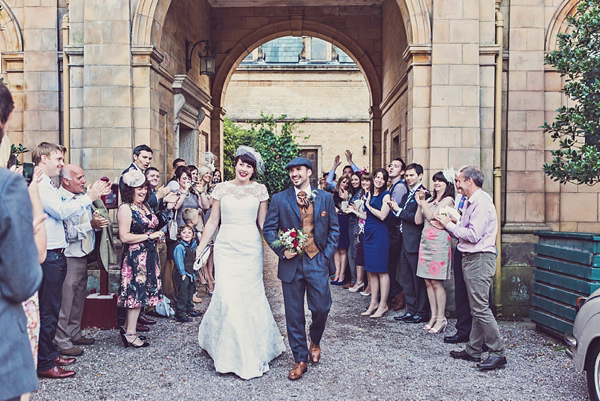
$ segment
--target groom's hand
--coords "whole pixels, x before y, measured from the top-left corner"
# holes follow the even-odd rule
[[[291,259],[295,257],[298,253],[296,252],[292,252],[286,249],[284,252],[284,255],[286,259]]]

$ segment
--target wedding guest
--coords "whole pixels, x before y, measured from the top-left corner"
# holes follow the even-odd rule
[[[0,210],[0,255],[0,323],[2,339],[0,345],[0,378],[5,385],[0,385],[0,400],[18,400],[22,395],[26,395],[40,387],[35,372],[34,358],[28,335],[23,329],[28,323],[22,304],[36,292],[42,280],[42,272],[40,264],[35,233],[43,230],[44,213],[34,219],[33,208],[25,181],[21,175],[0,167],[0,196],[3,206]],[[14,104],[11,93],[5,85],[0,82],[0,145],[5,134],[9,118],[14,108]],[[37,181],[35,177],[31,184],[37,189]],[[6,166],[6,160],[2,160],[2,166]],[[21,252],[14,252],[17,248]]]
[[[395,311],[399,310],[405,306],[403,287],[399,284],[400,254],[402,247],[402,236],[400,230],[398,219],[391,218],[386,221],[388,225],[388,231],[390,238],[390,250],[388,260],[388,271],[390,275],[390,292],[389,299],[390,307]],[[403,178],[405,173],[406,166],[402,158],[396,158],[390,162],[388,166],[389,180],[391,184],[389,190],[391,200],[395,201],[399,204],[404,196],[408,191],[407,184]]]
[[[388,270],[389,238],[386,222],[390,210],[388,203],[390,196],[387,190],[388,173],[386,169],[380,168],[375,171],[365,206],[366,210],[364,236],[365,269],[368,273],[371,290],[371,301],[367,310],[360,315],[381,318],[388,310],[387,302],[390,286]]]
[[[81,322],[86,294],[88,276],[87,271],[87,256],[92,253],[95,243],[95,231],[107,227],[109,223],[107,219],[92,211],[92,203],[79,214],[65,220],[68,244],[64,252],[67,264],[67,270],[65,279],[62,289],[62,300],[59,315],[55,341],[59,354],[67,356],[81,356],[85,351],[77,345],[92,345],[95,341],[93,337],[84,337],[81,328]],[[61,185],[59,193],[64,203],[85,196],[86,184],[84,171],[78,165],[70,164],[64,166],[60,173]]]
[[[137,321],[143,307],[150,306],[156,306],[160,299],[161,293],[160,269],[158,255],[156,248],[156,241],[161,239],[165,234],[159,229],[160,221],[156,214],[152,213],[147,203],[149,196],[148,185],[144,176],[139,170],[132,170],[123,176],[124,185],[122,193],[122,203],[118,211],[119,238],[123,244],[123,250],[120,282],[117,301],[118,306],[126,308],[125,328],[121,328],[122,341],[126,347],[130,345],[136,348],[148,346],[148,342],[144,341],[137,332]]]
[[[419,207],[415,216],[415,224],[424,223],[420,243],[417,276],[425,280],[431,313],[429,323],[423,327],[430,333],[441,333],[445,328],[448,322],[445,317],[446,295],[444,287],[444,280],[450,279],[450,268],[452,256],[450,235],[443,230],[435,218],[444,207],[454,207],[454,198],[455,194],[453,182],[453,174],[448,171],[439,171],[433,175],[433,194],[427,201],[425,192],[422,188],[414,195]]]
[[[179,189],[177,179],[175,172],[176,172],[178,167],[187,167],[187,164],[185,160],[181,158],[177,158],[173,161],[172,165],[173,169],[173,175],[167,184],[173,191],[177,191]]]
[[[222,179],[220,170],[216,169],[214,172],[213,177],[213,184],[215,185],[218,183],[222,182]]]
[[[199,182],[199,175],[198,168],[194,165],[188,165],[187,167],[190,172],[190,180],[193,186],[197,185]]]
[[[199,179],[200,191],[204,192],[208,197],[210,201],[211,198],[211,194],[214,188],[213,180],[213,172],[211,166],[204,165],[200,167],[199,172]]]
[[[334,158],[334,162],[332,168],[328,174],[326,180],[327,184],[334,190],[336,189],[335,176],[335,172],[337,168],[341,165],[341,159],[339,154]],[[361,171],[354,163],[352,159],[352,155],[351,151],[346,149],[345,154],[348,163],[348,165],[344,166],[343,171],[343,175],[349,178],[353,171]]]
[[[498,227],[496,209],[490,196],[481,189],[484,182],[484,176],[480,169],[473,166],[469,166],[462,169],[456,184],[467,198],[467,205],[459,222],[454,224],[448,216],[440,215],[436,217],[451,235],[458,239],[458,248],[462,253],[462,267],[473,321],[469,341],[464,349],[460,351],[451,351],[450,355],[454,358],[477,362],[481,361],[482,345],[484,340],[489,350],[489,357],[476,365],[483,370],[492,370],[506,365],[505,348],[503,341],[500,335],[497,323],[489,306],[489,291],[495,274],[497,251],[495,243]]]
[[[350,183],[349,177],[343,176],[338,180],[337,189],[333,197],[337,213],[338,221],[340,228],[339,242],[334,255],[335,268],[336,268],[334,278],[330,283],[334,285],[343,285],[345,278],[345,274],[347,259],[347,252],[349,245],[348,222],[348,216],[343,210],[349,199],[350,195],[349,189]]]
[[[418,253],[423,225],[415,223],[415,217],[418,207],[415,197],[416,192],[422,187],[423,167],[419,164],[413,163],[406,166],[405,179],[410,191],[404,195],[400,205],[393,200],[390,205],[396,217],[400,219],[400,228],[402,236],[400,283],[403,287],[407,312],[402,316],[395,316],[394,319],[410,323],[420,323],[429,319],[428,315],[427,294],[425,284],[422,278],[417,277]]]
[[[455,294],[455,300],[456,322],[455,326],[456,334],[444,337],[444,342],[453,344],[468,342],[470,335],[472,324],[472,317],[470,311],[468,295],[463,275],[462,266],[462,252],[455,247],[453,254],[452,267],[454,272]],[[461,186],[456,186],[456,194],[455,205],[456,209],[460,215],[464,214],[467,197],[463,194]],[[468,166],[462,166],[455,175],[455,182],[459,180],[460,172],[463,168]],[[453,223],[458,223],[454,219]]]
[[[173,276],[175,284],[177,288],[177,299],[175,311],[175,317],[178,322],[183,323],[192,322],[191,318],[201,316],[200,312],[194,311],[194,305],[193,298],[195,291],[195,285],[196,275],[193,268],[198,241],[192,225],[184,224],[179,229],[179,239],[174,251],[175,267],[176,269]]]
[[[57,348],[53,341],[55,337],[61,304],[63,283],[67,272],[67,262],[64,252],[68,244],[65,233],[63,220],[83,214],[91,203],[110,192],[110,185],[103,181],[98,181],[89,188],[87,194],[67,202],[63,202],[59,192],[50,178],[58,177],[64,165],[64,147],[59,145],[46,142],[42,142],[32,150],[32,159],[34,164],[41,167],[43,171],[42,178],[39,184],[39,191],[44,210],[48,217],[45,222],[47,237],[47,255],[45,260],[42,264],[43,278],[39,291],[40,315],[40,330],[37,373],[39,377],[56,378],[64,378],[74,376],[76,372],[64,370],[57,365],[64,366],[75,362],[75,358],[63,358],[58,355]]]
[[[355,257],[356,259],[356,251],[355,232],[357,228],[358,218],[355,214],[348,214],[348,228],[349,246],[347,254],[348,263],[350,274],[350,281],[343,285],[343,289],[349,289],[355,286],[357,281],[357,275]],[[348,204],[351,205],[356,201],[362,199],[362,193],[360,185],[360,174],[356,172],[353,172],[350,177],[349,196]]]
[[[356,271],[357,280],[354,286],[348,290],[353,293],[358,292],[362,289],[361,295],[367,296],[371,296],[370,286],[365,287],[366,279],[364,272],[365,261],[364,250],[364,228],[366,215],[365,212],[366,194],[370,191],[371,181],[371,174],[365,173],[360,176],[360,188],[354,196],[354,200],[348,210],[348,212],[354,215],[357,220],[357,223],[351,239],[354,243]]]
[[[202,210],[210,208],[210,201],[207,197],[205,191],[200,188],[200,184],[198,190],[191,185],[191,174],[189,170],[186,166],[181,166],[177,168],[175,175],[179,188],[178,190],[180,197],[178,201],[175,205],[177,226],[179,227],[183,225],[182,211],[189,207],[197,210]]]
[[[133,161],[131,165],[121,173],[119,184],[119,191],[122,191],[123,185],[122,176],[126,173],[132,169],[140,170],[142,173],[149,167],[151,162],[153,158],[153,151],[148,145],[143,144],[135,147],[132,155]]]

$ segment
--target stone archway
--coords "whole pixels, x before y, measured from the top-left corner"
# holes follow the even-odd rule
[[[574,15],[577,11],[577,5],[579,4],[579,0],[564,0],[562,4],[558,7],[553,15],[547,30],[545,40],[545,51],[550,52],[556,49],[557,43],[557,35],[560,33],[566,33],[568,29],[568,25],[566,22],[567,17]]]

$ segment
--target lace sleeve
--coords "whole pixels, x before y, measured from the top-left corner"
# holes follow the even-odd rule
[[[219,201],[221,200],[222,192],[223,187],[224,183],[218,183],[214,188],[211,194],[211,198]]]
[[[262,184],[258,184],[258,187],[257,196],[260,202],[268,200],[269,198],[268,190],[267,190],[266,186]]]

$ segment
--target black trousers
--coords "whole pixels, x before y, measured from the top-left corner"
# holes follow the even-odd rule
[[[400,267],[400,257],[402,246],[402,236],[398,229],[394,229],[393,231],[389,231],[390,241],[390,246],[388,258],[388,270],[390,281],[390,289],[388,299],[390,301],[404,290],[397,278]]]
[[[194,310],[193,296],[195,292],[195,284],[193,280],[188,276],[183,281],[180,274],[174,271],[173,276],[173,280],[178,292],[177,295],[177,299],[175,307],[175,317],[184,317],[188,313],[193,312]]]
[[[63,253],[48,251],[46,259],[41,265],[43,272],[43,279],[38,292],[39,298],[40,320],[40,326],[37,371],[42,372],[51,369],[56,365],[54,361],[58,354],[57,349],[53,341],[56,333],[58,320],[62,298],[62,288],[67,272],[67,260]]]
[[[407,311],[413,315],[418,315],[424,317],[428,317],[430,313],[428,297],[424,280],[416,275],[418,260],[418,252],[407,252],[405,247],[402,247],[401,255],[400,278],[401,283],[404,289],[404,293]]]

